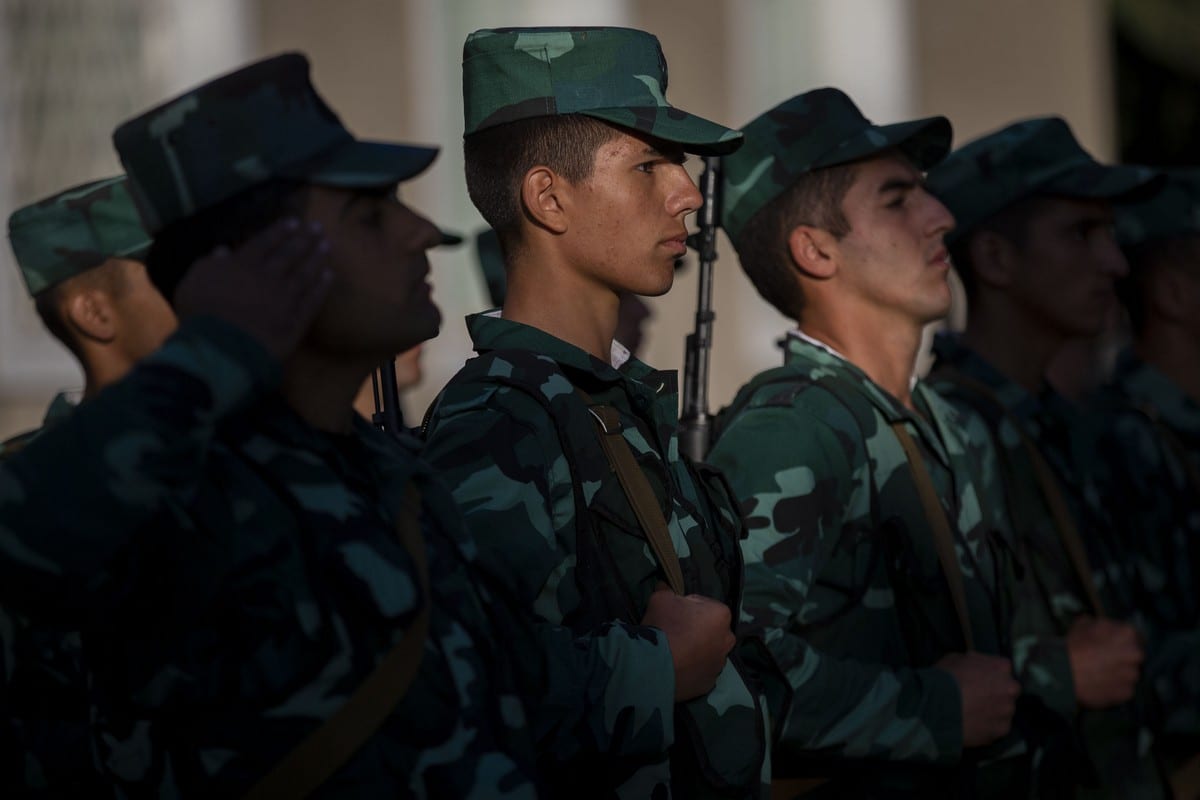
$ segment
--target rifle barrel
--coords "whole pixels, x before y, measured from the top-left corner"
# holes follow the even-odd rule
[[[719,183],[720,157],[705,157],[705,171],[701,177],[701,189],[703,204],[699,214],[699,230],[695,240],[699,263],[697,307],[694,331],[687,336],[685,346],[683,397],[680,425],[680,446],[683,452],[693,459],[702,459],[707,451],[710,420],[708,409],[708,394],[710,355],[715,314],[712,309],[712,301],[714,277],[713,266],[717,258],[716,237],[719,220]]]

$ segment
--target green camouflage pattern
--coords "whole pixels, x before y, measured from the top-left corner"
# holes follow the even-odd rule
[[[946,156],[950,149],[952,134],[951,125],[945,117],[934,117],[881,126],[873,125],[846,94],[834,88],[820,88],[795,96],[757,117],[742,129],[745,138],[742,148],[723,160],[722,225],[734,243],[738,242],[743,228],[752,217],[796,182],[799,177],[814,170],[864,159],[891,149],[898,149],[923,170],[927,170]]]
[[[477,30],[466,38],[463,53],[464,136],[521,119],[580,113],[684,147],[686,151],[704,155],[725,155],[739,147],[742,134],[669,105],[667,98],[667,64],[657,37],[643,31],[612,27],[568,27],[564,28],[514,28]]]
[[[1200,234],[1200,170],[1194,169],[1166,170],[1163,187],[1151,196],[1138,202],[1126,204],[1117,208],[1117,239],[1123,247],[1135,246],[1149,241]]]
[[[57,797],[94,796],[104,791],[93,766],[88,717],[87,686],[79,632],[34,625],[29,618],[0,606],[0,747],[0,794],[8,798],[34,794]],[[13,456],[45,430],[68,418],[75,406],[66,393],[59,393],[52,399],[41,427],[0,442],[0,461]]]
[[[1165,796],[1151,753],[1154,706],[1141,701],[1103,712],[1078,708],[1064,638],[1073,620],[1091,612],[1038,483],[1030,457],[1021,442],[1021,434],[1027,435],[1053,470],[1088,552],[1094,581],[1107,614],[1147,629],[1138,609],[1153,601],[1139,587],[1137,553],[1118,546],[1096,482],[1087,479],[1077,465],[1097,458],[1089,447],[1091,419],[1048,387],[1036,395],[1007,378],[951,335],[941,333],[935,340],[936,361],[928,382],[978,431],[977,435],[992,442],[1000,463],[996,477],[1006,502],[1024,572],[1013,632],[1015,665],[1024,690],[1041,699],[1045,706],[1080,732],[1076,740],[1057,736],[1043,744],[1041,771],[1061,773],[1084,796],[1113,798]],[[986,396],[960,381],[959,374],[989,389]]]
[[[142,224],[128,190],[126,177],[119,176],[83,184],[17,210],[8,219],[9,240],[20,272],[28,293],[33,296],[77,275],[99,266],[110,258],[133,258],[141,261],[149,247],[150,239]]]
[[[1200,406],[1163,373],[1139,358],[1131,351],[1121,355],[1113,379],[1092,398],[1089,406],[1101,422],[1097,457],[1092,465],[1110,513],[1128,551],[1135,554],[1141,583],[1145,588],[1142,614],[1150,628],[1151,659],[1146,668],[1147,678],[1163,710],[1162,733],[1156,746],[1172,763],[1192,754],[1200,747],[1200,649],[1194,633],[1200,628],[1200,461]]]
[[[718,475],[695,467],[678,455],[676,373],[654,370],[613,345],[618,368],[540,330],[491,315],[473,315],[467,323],[479,357],[472,359],[437,397],[428,420],[424,456],[448,479],[486,562],[505,573],[513,593],[546,622],[566,625],[582,636],[614,620],[635,624],[644,616],[651,593],[664,578],[638,522],[598,442],[591,414],[576,388],[619,412],[626,440],[659,499],[682,567],[687,591],[715,597],[736,610],[742,588],[738,539],[741,527],[735,504]],[[674,680],[669,651],[658,658],[624,658],[614,664],[628,679],[610,702],[635,709],[631,718],[612,717],[611,725],[634,727],[640,740],[660,747],[633,757],[615,750],[566,759],[556,750],[549,753],[548,796],[575,796],[584,785],[597,797],[765,797],[770,774],[763,709],[739,661],[730,659],[711,693],[676,707],[673,703]],[[598,740],[612,734],[598,729]]]
[[[761,373],[743,388],[722,416],[710,461],[725,472],[741,501],[750,534],[743,544],[747,582],[741,623],[763,638],[787,679],[782,704],[772,708],[777,740],[774,758],[777,775],[803,774],[832,777],[840,797],[895,796],[952,797],[962,786],[1020,792],[1010,780],[1024,743],[1012,736],[981,754],[963,751],[960,691],[949,674],[932,666],[943,656],[965,647],[926,517],[904,451],[890,424],[902,420],[921,450],[954,532],[977,651],[1008,655],[1011,565],[1001,511],[982,487],[991,478],[978,470],[992,461],[978,449],[987,445],[962,436],[956,412],[920,382],[913,387],[914,414],[844,358],[793,333],[785,341],[784,366]],[[973,775],[971,765],[984,758],[1001,760]]]
[[[145,224],[152,233],[273,178],[290,178],[314,184],[352,188],[380,187],[395,184],[425,170],[437,154],[436,148],[356,140],[310,84],[308,60],[297,52],[264,59],[212,80],[121,124],[113,133],[113,142],[130,179],[130,186]]]
[[[375,665],[406,634],[422,606],[431,604],[430,628],[419,673],[411,689],[380,728],[321,789],[319,796],[534,797],[532,741],[523,697],[547,697],[567,729],[566,711],[581,707],[584,662],[567,634],[527,625],[489,585],[449,493],[412,448],[362,422],[348,435],[323,434],[304,423],[277,395],[280,367],[252,338],[214,317],[184,321],[161,349],[0,465],[0,601],[43,624],[79,629],[90,677],[94,746],[103,776],[121,796],[238,796],[341,705]],[[411,481],[421,492],[420,518],[429,564],[431,597],[422,597],[411,558],[394,531],[404,489]],[[562,647],[541,641],[559,635]]]
[[[1098,199],[1120,202],[1138,199],[1157,188],[1161,181],[1160,173],[1145,167],[1100,164],[1079,144],[1067,123],[1056,115],[1018,121],[957,148],[927,175],[927,187],[955,216],[956,226],[946,238],[949,243],[960,238],[1010,205],[1035,194],[1044,194],[1083,199]]]

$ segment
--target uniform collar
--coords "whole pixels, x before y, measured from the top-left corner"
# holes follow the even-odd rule
[[[671,375],[671,381],[663,381],[662,391],[668,388],[674,389],[674,374],[656,371],[632,355],[628,349],[614,340],[611,348],[610,361],[606,363],[587,352],[538,328],[502,318],[498,309],[492,311],[466,316],[466,322],[475,350],[480,353],[489,350],[512,349],[529,350],[549,357],[559,364],[588,372],[605,381],[611,382],[629,379],[653,383],[652,377]]]
[[[1200,406],[1181,389],[1165,374],[1129,350],[1122,353],[1117,365],[1113,381],[1114,386],[1135,405],[1152,407],[1165,425],[1172,429],[1200,437]]]
[[[945,446],[947,431],[943,428],[940,407],[935,395],[918,380],[914,379],[912,391],[913,403],[920,412],[916,415],[854,364],[828,345],[796,329],[789,332],[783,343],[785,364],[793,367],[814,378],[829,376],[847,380],[858,385],[869,400],[888,422],[907,421],[916,428],[931,450],[945,465],[951,463]]]
[[[82,393],[63,391],[56,394],[52,400],[45,414],[43,422],[43,427],[49,427],[62,421],[71,414],[82,400]]]

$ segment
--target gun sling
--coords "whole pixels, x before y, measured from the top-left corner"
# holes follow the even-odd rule
[[[668,526],[653,490],[622,434],[622,426],[618,411],[610,406],[595,404],[584,391],[577,389],[577,393],[584,399],[593,418],[598,439],[607,459],[621,486],[633,510],[671,589],[680,596],[686,592],[680,562],[669,533]]]
[[[415,486],[409,483],[395,522],[400,541],[412,558],[424,604],[402,638],[373,670],[339,709],[286,755],[246,795],[247,800],[272,800],[306,797],[337,771],[379,728],[406,694],[418,672],[428,634],[431,604],[426,550],[418,519],[420,496]]]
[[[1020,422],[987,385],[950,368],[938,373],[960,387],[974,393],[989,403],[1009,420],[1019,437],[1023,449],[1031,463],[1033,474],[1059,535],[1059,539],[1094,616],[1105,617],[1104,609],[1096,587],[1086,550],[1062,492],[1060,485],[1051,468]]]
[[[957,557],[953,533],[924,460],[902,420],[890,424],[904,451],[926,516],[930,526],[937,555],[947,582],[964,641],[967,650],[974,650],[974,639],[967,608],[963,576]]]

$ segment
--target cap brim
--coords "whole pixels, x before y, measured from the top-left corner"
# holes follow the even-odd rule
[[[743,139],[741,132],[718,124],[672,107],[651,106],[631,108],[590,109],[579,113],[606,121],[618,126],[636,131],[664,141],[682,146],[686,152],[704,156],[718,156],[730,154],[740,147]]]
[[[1160,189],[1165,178],[1162,173],[1146,167],[1126,165],[1107,165],[1092,161],[1074,168],[1037,188],[1040,193],[1054,194],[1073,198],[1106,200],[1114,202],[1134,202],[1149,197]]]
[[[313,184],[345,188],[371,188],[396,184],[416,176],[429,167],[439,152],[437,148],[368,141],[350,140],[315,159],[289,169],[285,176],[300,179]]]
[[[813,169],[833,166],[863,159],[892,149],[900,150],[920,169],[925,171],[940,163],[950,152],[953,134],[951,125],[947,117],[937,116],[881,126],[872,126],[846,140],[833,150],[820,158],[812,165]]]

